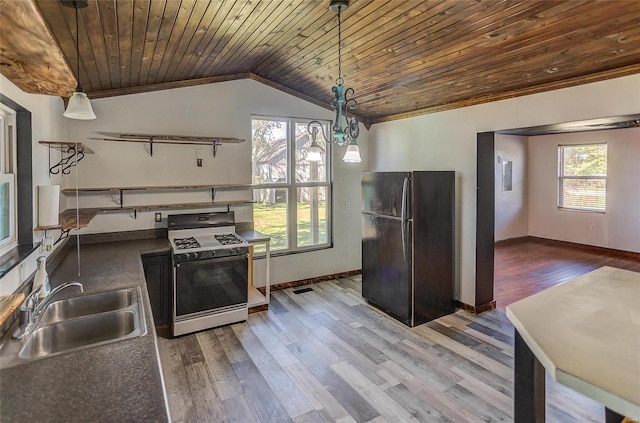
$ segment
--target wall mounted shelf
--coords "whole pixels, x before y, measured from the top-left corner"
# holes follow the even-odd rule
[[[195,136],[175,135],[145,134],[122,134],[107,132],[98,132],[99,134],[107,136],[112,138],[97,138],[98,140],[112,142],[124,142],[145,143],[149,143],[149,153],[152,157],[154,144],[189,145],[200,145],[212,147],[213,157],[216,157],[218,147],[223,144],[228,143],[241,143],[245,141],[244,139],[221,137]]]
[[[70,173],[71,168],[75,166],[84,158],[85,154],[93,154],[94,152],[86,146],[79,142],[68,142],[46,141],[41,141],[38,143],[49,147],[49,174],[57,174],[61,173],[65,175]],[[52,166],[51,163],[51,150],[57,150],[61,152],[61,161]]]
[[[231,201],[215,203],[216,191],[219,189],[245,189],[250,188],[254,185],[248,184],[210,184],[208,185],[183,185],[161,186],[114,187],[73,188],[66,188],[60,191],[64,194],[106,192],[118,192],[120,198],[118,207],[106,209],[102,209],[103,211],[114,210],[138,210],[185,207],[190,206],[195,207],[218,206],[226,204],[228,209],[230,205],[244,204],[253,203],[253,201],[244,200],[236,201]],[[211,203],[205,203],[201,202],[195,203],[182,203],[174,205],[160,205],[124,206],[124,191],[171,191],[194,190],[205,190],[203,189],[211,190]]]
[[[91,220],[102,210],[95,208],[87,208],[85,209],[68,209],[59,214],[59,224],[50,226],[38,226],[34,228],[34,231],[44,231],[46,237],[46,232],[52,230],[61,230],[60,236],[54,241],[54,245],[67,237],[72,229],[79,229],[87,227]]]
[[[206,185],[182,185],[158,186],[114,187],[101,187],[67,188],[61,190],[61,193],[67,195],[87,193],[106,192],[113,193],[118,192],[120,197],[118,206],[112,207],[104,207],[80,209],[81,212],[86,211],[87,220],[84,228],[98,212],[103,212],[133,211],[135,219],[137,217],[137,212],[142,211],[185,208],[226,207],[228,212],[234,206],[253,204],[256,201],[250,200],[234,200],[215,202],[216,190],[221,189],[248,189],[254,185],[248,184],[208,184]],[[207,202],[190,202],[170,204],[132,205],[124,205],[124,192],[141,191],[171,191],[194,190],[205,190],[203,189],[211,190],[211,201]],[[75,228],[75,209],[72,216],[67,214],[68,210],[59,215],[61,224],[59,227],[49,227],[35,228],[39,230]]]
[[[77,213],[75,209],[68,209],[59,214],[59,224],[51,226],[39,226],[33,229],[36,231],[56,230],[63,229],[79,229],[87,227],[90,222],[102,209],[97,208],[88,208],[84,209],[79,209]]]

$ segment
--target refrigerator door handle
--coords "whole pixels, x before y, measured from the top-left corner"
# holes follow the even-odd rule
[[[406,220],[402,220],[401,229],[402,244],[403,256],[405,262],[406,262],[410,261],[407,259],[407,246],[408,232],[407,234],[408,228],[408,221]]]
[[[408,206],[408,195],[409,181],[409,177],[405,177],[403,182],[401,211],[401,217],[404,222],[407,218]]]
[[[401,227],[402,235],[402,241],[403,257],[405,262],[408,262],[407,255],[408,245],[407,247],[408,233],[408,221],[407,217],[408,211],[408,197],[409,181],[410,181],[409,177],[405,177],[403,181],[402,197],[401,214],[402,223]]]

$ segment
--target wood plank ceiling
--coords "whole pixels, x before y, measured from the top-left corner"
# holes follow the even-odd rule
[[[505,0],[351,0],[349,9],[342,15],[342,67],[345,86],[353,87],[359,104],[357,113],[367,124],[454,108],[637,73],[640,69],[640,0],[509,1]],[[327,106],[337,73],[337,18],[328,8],[329,1],[307,0],[89,0],[89,6],[80,12],[80,82],[91,99],[229,79],[251,77]],[[75,11],[52,0],[27,0],[34,3],[70,66],[58,72],[75,72]],[[21,56],[8,45],[2,45],[2,73],[16,83],[10,68],[19,62],[18,58],[7,64],[7,55]],[[49,93],[69,96],[74,86],[59,86],[62,91]]]

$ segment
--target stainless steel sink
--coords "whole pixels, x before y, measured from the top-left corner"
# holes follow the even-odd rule
[[[125,309],[131,306],[133,302],[134,293],[133,289],[121,289],[121,290],[105,292],[80,296],[57,301],[52,303],[45,309],[41,318],[41,324],[44,325],[84,316],[111,311]]]
[[[32,332],[23,340],[8,339],[0,348],[0,368],[9,367],[52,356],[142,336],[147,331],[140,287],[137,287],[76,296],[53,302],[44,309]]]
[[[43,326],[33,332],[18,355],[23,359],[30,359],[47,356],[77,349],[85,346],[102,344],[110,341],[126,339],[137,336],[135,315],[133,311],[118,311],[82,317]]]

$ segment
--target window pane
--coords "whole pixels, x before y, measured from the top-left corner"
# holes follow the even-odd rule
[[[10,199],[10,184],[7,182],[3,183],[0,183],[0,240],[4,240],[10,236],[10,206],[11,208]]]
[[[606,144],[595,144],[591,145],[562,146],[563,168],[563,173],[560,175],[569,176],[606,176],[607,172],[607,148]]]
[[[270,246],[272,250],[286,249],[288,246],[287,221],[287,189],[256,189],[254,192],[254,200],[255,202],[253,212],[254,226],[255,230],[271,236]],[[264,248],[261,249],[256,247],[257,252],[264,251]]]
[[[285,183],[288,181],[287,176],[287,162],[288,158],[287,135],[287,120],[282,120],[252,119],[252,161],[253,183],[257,184],[270,183]]]
[[[604,211],[606,203],[606,180],[602,179],[563,179],[561,185],[561,207],[594,210]]]
[[[307,157],[311,143],[311,136],[308,134],[307,127],[308,122],[297,122],[295,125],[296,147],[295,156],[296,161],[295,166],[296,182],[323,182],[327,180],[326,161],[326,142],[320,131],[315,141],[319,144],[322,152],[321,155],[322,159],[318,162],[314,161],[308,161]],[[329,123],[324,123],[325,132],[328,133]]]
[[[305,187],[297,189],[297,246],[309,246],[327,244],[328,240],[327,197],[327,187]]]
[[[598,211],[605,211],[606,205],[607,148],[607,144],[588,144],[584,145],[571,145],[559,146],[558,150],[559,198],[559,207],[575,209]]]

